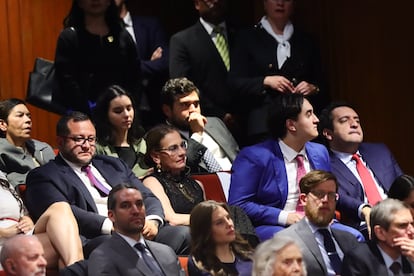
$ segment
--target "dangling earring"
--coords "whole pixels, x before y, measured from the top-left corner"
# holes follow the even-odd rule
[[[161,171],[161,165],[160,164],[156,164],[156,171],[157,173],[161,173],[162,169]]]

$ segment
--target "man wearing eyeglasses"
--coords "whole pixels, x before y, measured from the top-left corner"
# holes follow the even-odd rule
[[[370,220],[371,240],[366,244],[361,244],[359,247],[345,255],[343,262],[343,275],[355,276],[376,275],[413,275],[414,269],[414,222],[409,207],[399,200],[393,199],[386,199],[373,206],[370,215]]]
[[[294,239],[301,248],[308,275],[341,275],[342,271],[342,262],[344,254],[354,249],[358,244],[356,238],[348,232],[342,231],[331,227],[331,222],[334,217],[336,204],[338,197],[337,191],[338,187],[335,176],[331,173],[319,170],[314,170],[302,177],[299,184],[301,192],[300,196],[300,200],[304,207],[305,215],[303,219],[278,233],[276,235],[288,236]],[[369,276],[374,274],[365,274]]]
[[[56,128],[59,153],[57,157],[45,165],[37,168],[27,177],[27,183],[26,200],[29,211],[35,221],[52,203],[63,201],[69,203],[78,222],[80,234],[84,244],[85,257],[101,242],[109,237],[113,229],[112,223],[107,217],[107,210],[106,203],[108,194],[114,185],[122,183],[131,183],[139,189],[142,193],[147,211],[143,234],[146,239],[157,241],[169,245],[179,254],[188,254],[189,232],[187,228],[165,225],[162,207],[158,199],[142,183],[132,172],[124,162],[117,158],[95,154],[96,130],[88,116],[77,111],[62,117],[59,121]]]

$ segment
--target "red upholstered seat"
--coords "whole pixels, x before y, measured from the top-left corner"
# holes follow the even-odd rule
[[[203,184],[205,192],[206,198],[206,199],[210,200],[215,200],[219,202],[227,202],[223,189],[220,179],[216,173],[210,173],[206,174],[195,174],[191,176],[194,179],[199,181]]]

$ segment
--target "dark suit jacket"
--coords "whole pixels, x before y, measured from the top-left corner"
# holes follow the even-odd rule
[[[141,69],[143,80],[143,92],[146,94],[151,111],[151,116],[147,115],[142,119],[144,123],[148,121],[149,124],[162,122],[163,118],[160,102],[160,92],[168,77],[168,71],[169,51],[168,40],[161,24],[158,19],[154,17],[138,16],[132,16],[131,15],[134,33],[136,39],[138,55],[141,61]],[[159,47],[163,49],[162,55],[161,59],[151,60],[152,53]],[[141,99],[138,99],[137,104],[141,104]]]
[[[316,241],[315,237],[305,219],[303,219],[298,222],[279,232],[275,235],[287,236],[294,239],[301,249],[306,267],[308,275],[327,275],[327,268],[325,264],[320,250]],[[344,254],[352,250],[359,245],[355,237],[350,234],[350,233],[335,229],[331,228],[332,233],[334,237]]]
[[[26,203],[31,216],[36,221],[40,216],[49,206],[55,202],[67,202],[70,204],[79,226],[80,234],[88,238],[93,238],[101,235],[101,227],[106,217],[98,214],[96,205],[91,195],[81,180],[67,163],[66,163],[59,154],[55,159],[40,167],[33,169],[29,174],[27,178]],[[138,187],[143,196],[147,215],[157,215],[163,218],[163,210],[159,201],[148,188],[146,188],[127,166],[124,162],[117,158],[101,155],[97,155],[93,158],[92,163],[107,181],[109,185],[114,186],[123,183],[129,183]]]
[[[214,116],[222,118],[224,114],[232,109],[232,98],[228,90],[227,83],[227,70],[217,49],[214,43],[200,21],[199,21],[192,26],[172,36],[170,42],[170,78],[185,77],[194,82],[200,91],[200,99],[203,112],[206,116]],[[229,48],[229,52],[231,53],[233,42],[234,30],[226,23]]]
[[[367,243],[363,243],[358,245],[358,247],[353,250],[348,252],[344,257],[342,271],[342,276],[347,276],[388,275],[388,271],[383,258],[376,244],[372,242]],[[414,272],[414,264],[402,255],[402,272],[405,274]]]
[[[286,202],[288,193],[288,182],[283,155],[277,140],[268,140],[262,143],[242,149],[233,164],[230,188],[228,201],[230,205],[238,205],[243,209],[252,221],[255,226],[268,225],[277,225],[277,219]],[[312,168],[329,171],[331,170],[329,160],[328,152],[324,146],[316,143],[309,142],[304,146]]]
[[[234,96],[234,100],[243,114],[247,114],[247,130],[249,135],[258,134],[267,132],[266,120],[268,109],[274,97],[280,93],[263,86],[263,81],[266,76],[279,75],[283,76],[292,81],[296,78],[296,82],[305,81],[321,87],[320,93],[309,97],[314,109],[318,111],[328,103],[328,98],[322,87],[319,49],[307,34],[296,29],[289,41],[291,45],[291,57],[287,59],[279,70],[277,63],[277,51],[278,42],[269,34],[259,25],[239,33],[235,40],[233,51],[231,53],[231,67],[228,78],[229,86]]]
[[[361,184],[348,168],[341,160],[337,158],[335,154],[331,152],[330,156],[332,171],[336,176],[339,184],[339,200],[336,208],[341,212],[341,222],[349,225],[358,228],[361,220],[358,216],[358,207],[364,203],[364,196]],[[389,150],[384,144],[370,143],[362,143],[359,148],[360,153],[374,174],[376,179],[387,194],[394,180],[403,173],[398,164]]]
[[[88,260],[88,275],[111,275],[130,276],[143,275],[148,276],[154,274],[148,270],[142,258],[139,258],[137,253],[121,236],[116,233],[113,233],[112,237],[93,251]],[[165,275],[184,275],[179,263],[176,255],[172,249],[166,245],[146,240],[144,241],[158,263]]]
[[[220,147],[232,163],[234,161],[239,151],[238,145],[234,138],[220,118],[214,117],[207,117],[208,122],[205,127],[205,131]],[[192,139],[188,139],[188,137],[183,137],[188,140],[187,159],[187,163],[193,173],[202,172],[206,172],[207,170],[206,166],[202,160],[202,157],[207,148],[200,143]]]

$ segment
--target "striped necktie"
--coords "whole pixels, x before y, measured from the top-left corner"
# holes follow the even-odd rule
[[[229,52],[227,42],[223,34],[224,31],[222,27],[218,26],[217,26],[213,29],[213,33],[215,33],[216,34],[215,45],[220,55],[227,70],[228,72],[230,69],[230,63]]]

